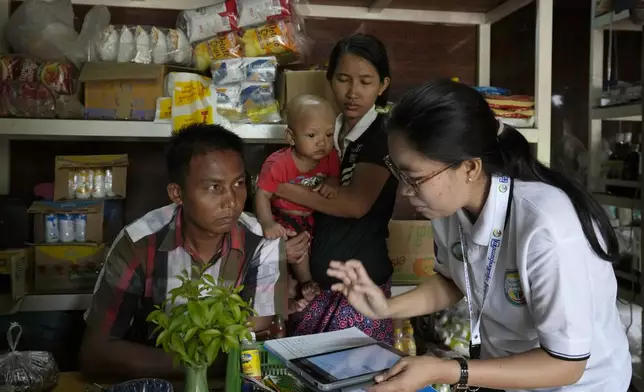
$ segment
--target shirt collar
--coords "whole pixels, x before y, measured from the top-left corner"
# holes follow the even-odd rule
[[[462,209],[458,210],[457,213],[459,221],[464,232],[469,234],[473,242],[482,246],[488,246],[491,231],[493,230],[496,199],[497,193],[492,191],[492,186],[490,186],[487,199],[476,222],[472,224],[469,219],[466,212]],[[491,182],[494,183],[495,174]],[[497,212],[500,213],[505,212],[505,210]]]
[[[376,119],[378,115],[374,105],[356,124],[346,136],[344,142],[344,146],[345,150],[347,146],[347,141],[355,142],[371,125]],[[341,130],[343,123],[343,116],[341,113],[336,119],[334,135],[334,144],[337,151],[340,151],[339,144],[339,134]],[[341,151],[343,156],[344,151]]]
[[[157,250],[169,252],[179,247],[183,247],[190,255],[194,254],[185,242],[182,230],[182,210],[181,206],[178,206],[172,219],[168,226],[168,230]],[[230,232],[225,235],[221,251],[221,256],[226,256],[230,251],[232,249],[239,251],[244,256],[244,232],[237,222],[232,228]]]

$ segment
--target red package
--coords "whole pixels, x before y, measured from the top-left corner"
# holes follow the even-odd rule
[[[5,117],[49,118],[54,118],[56,115],[56,99],[52,91],[42,84],[31,82],[22,82],[15,81],[0,83],[0,116]]]
[[[237,7],[239,16],[238,23],[239,28],[243,28],[265,24],[269,22],[288,18],[292,16],[291,0],[237,0]]]
[[[29,58],[24,58],[21,64],[19,73],[18,77],[18,81],[32,83],[37,82],[38,78],[38,68],[39,66],[37,62]]]
[[[58,94],[68,95],[74,93],[74,80],[73,76],[74,68],[71,64],[55,62],[45,62],[38,68],[38,81],[45,85]]]
[[[18,79],[20,73],[20,69],[23,59],[23,58],[16,56],[12,56],[8,55],[6,56],[0,56],[0,81],[13,81]]]

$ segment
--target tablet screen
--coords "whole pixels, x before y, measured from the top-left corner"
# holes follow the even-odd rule
[[[308,362],[314,365],[327,373],[337,380],[343,380],[372,373],[384,371],[392,367],[401,357],[397,354],[377,344],[375,344],[356,348],[318,355],[306,358]]]

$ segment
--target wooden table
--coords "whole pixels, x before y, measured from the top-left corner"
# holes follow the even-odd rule
[[[61,372],[59,378],[59,382],[52,392],[85,392],[88,386],[92,385],[93,383],[84,378],[79,372]],[[210,380],[209,383],[210,391],[215,392],[224,391],[224,383],[220,380]],[[183,387],[182,383],[174,384],[175,392],[183,391]],[[91,388],[90,392],[99,392],[99,388]]]

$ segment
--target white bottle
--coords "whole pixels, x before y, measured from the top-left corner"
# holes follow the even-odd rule
[[[55,214],[51,213],[45,215],[45,241],[48,243],[55,243],[59,241],[59,227],[58,218]]]
[[[59,214],[58,218],[59,222],[59,233],[60,241],[65,243],[69,242],[73,242],[75,238],[74,217],[72,214]]]
[[[76,214],[74,219],[75,237],[75,242],[86,242],[86,234],[87,218],[87,214]]]

